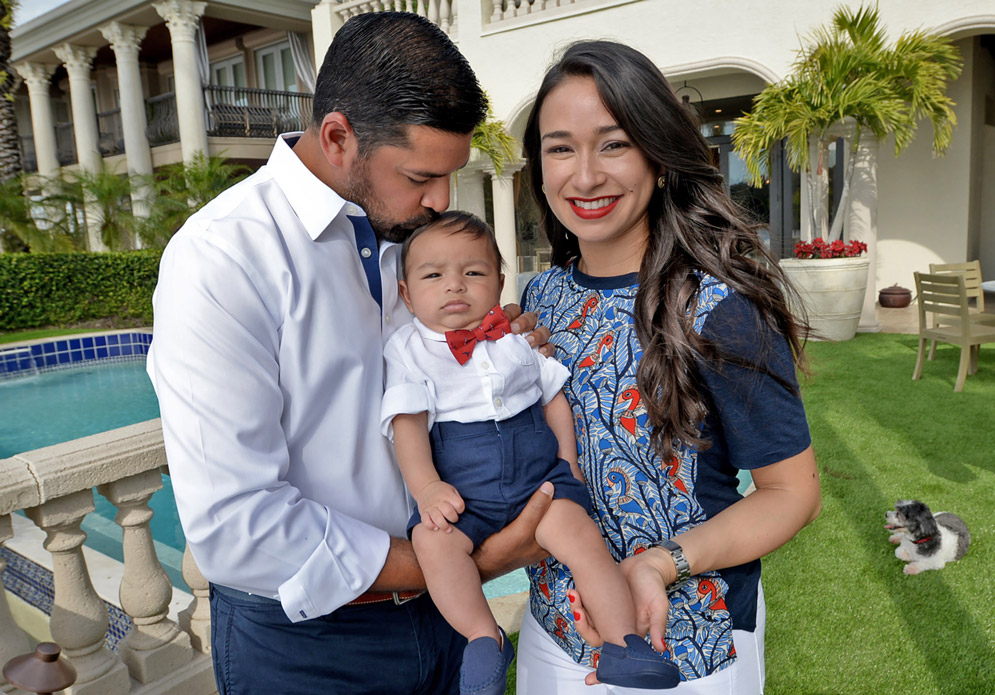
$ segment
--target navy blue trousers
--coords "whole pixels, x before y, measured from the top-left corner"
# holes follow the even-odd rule
[[[228,588],[212,585],[210,595],[212,626],[212,652],[219,695],[389,695],[458,695],[459,671],[466,641],[445,622],[427,594],[399,606],[391,602],[342,607],[329,615],[292,624],[277,601],[249,595]]]

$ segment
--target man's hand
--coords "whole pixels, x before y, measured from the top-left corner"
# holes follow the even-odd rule
[[[431,530],[441,530],[448,533],[452,531],[451,523],[455,523],[465,508],[464,502],[455,487],[439,479],[424,486],[419,492],[416,499],[423,524]]]
[[[511,323],[513,334],[525,335],[526,339],[532,347],[538,348],[546,357],[554,357],[555,347],[548,343],[550,331],[547,327],[538,325],[538,316],[532,312],[522,313],[521,307],[516,304],[509,304],[503,308]]]
[[[533,494],[526,506],[517,518],[500,531],[486,539],[472,554],[481,576],[482,581],[487,581],[521,567],[536,563],[551,555],[535,541],[536,528],[549,507],[553,494],[553,484],[547,481]]]

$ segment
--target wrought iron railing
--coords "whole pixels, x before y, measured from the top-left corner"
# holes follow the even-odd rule
[[[146,133],[150,146],[154,147],[161,145],[179,142],[179,125],[174,92],[169,92],[145,99],[147,120]]]
[[[110,156],[124,152],[123,133],[120,108],[97,114],[99,139],[98,146],[102,156]]]
[[[78,161],[73,123],[71,122],[56,123],[55,128],[57,158],[60,165],[74,164]]]
[[[208,134],[215,136],[272,138],[284,132],[306,129],[310,122],[313,102],[313,94],[282,91],[209,85],[204,87],[208,124]]]

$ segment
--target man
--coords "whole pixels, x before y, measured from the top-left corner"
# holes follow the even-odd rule
[[[391,451],[378,426],[383,383],[382,344],[398,325],[411,320],[396,292],[397,245],[415,228],[449,207],[449,176],[467,161],[472,130],[485,116],[485,99],[466,60],[435,25],[410,13],[372,13],[352,18],[336,35],[318,75],[312,126],[303,134],[280,136],[265,168],[225,192],[192,217],[164,251],[154,303],[156,328],[148,365],[160,402],[165,443],[178,507],[189,546],[203,574],[212,582],[212,647],[219,693],[456,693],[463,642],[434,610],[404,531],[412,508]],[[476,560],[487,578],[544,556],[533,541],[534,528],[550,500],[548,482],[512,528],[487,541]],[[531,314],[518,320],[525,329],[535,326]]]

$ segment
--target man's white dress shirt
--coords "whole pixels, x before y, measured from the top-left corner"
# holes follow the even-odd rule
[[[523,336],[509,334],[497,339],[476,342],[470,361],[460,365],[449,348],[444,334],[432,330],[415,318],[412,322],[397,328],[383,349],[387,365],[387,382],[381,415],[381,429],[385,436],[393,437],[392,422],[395,415],[427,412],[429,429],[436,421],[476,422],[505,420],[523,411],[538,400],[545,406],[556,396],[569,376],[569,371],[554,359],[546,357],[531,347]]]
[[[197,565],[209,581],[280,600],[289,619],[297,621],[329,613],[368,590],[384,565],[391,535],[403,538],[412,507],[388,441],[378,429],[383,388],[383,342],[397,325],[410,323],[410,316],[396,292],[397,245],[357,247],[357,235],[348,217],[365,215],[312,175],[292,150],[294,134],[279,137],[267,165],[199,210],[172,239],[163,254],[154,302],[154,337],[147,363],[159,400],[166,451],[182,526]],[[383,313],[372,297],[360,258],[378,258],[383,295]]]

